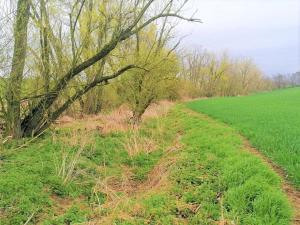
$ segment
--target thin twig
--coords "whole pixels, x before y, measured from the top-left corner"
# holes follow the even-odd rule
[[[35,214],[35,212],[33,212],[24,224],[25,225],[27,225],[31,220]]]

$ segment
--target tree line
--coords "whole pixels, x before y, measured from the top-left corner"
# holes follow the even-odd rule
[[[202,20],[192,17],[184,17],[182,12],[189,0],[170,0],[164,1],[154,0],[15,0],[3,4],[3,9],[0,13],[0,91],[1,121],[5,135],[14,138],[31,137],[42,133],[63,114],[96,114],[104,110],[113,108],[125,103],[132,109],[132,122],[138,125],[144,112],[152,103],[162,99],[175,100],[185,98],[244,95],[257,91],[268,90],[282,85],[281,79],[271,79],[266,77],[251,59],[234,59],[226,53],[217,54],[204,50],[189,51],[181,49],[175,29],[179,19],[200,24]]]
[[[280,73],[273,76],[272,79],[274,86],[274,87],[279,89],[282,88],[291,87],[295,87],[300,86],[300,72],[294,72],[296,73],[286,74],[280,74]]]
[[[256,64],[250,58],[232,58],[229,54],[225,52],[218,54],[202,49],[191,52],[185,53],[182,59],[182,71],[180,75],[183,80],[185,81],[191,92],[190,94],[194,97],[230,96],[242,95],[246,95],[250,93],[271,89],[273,87],[273,83],[270,78],[266,77]]]

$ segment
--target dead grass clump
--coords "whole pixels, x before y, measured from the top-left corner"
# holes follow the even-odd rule
[[[101,133],[107,134],[113,132],[125,131],[129,130],[132,126],[130,123],[130,119],[132,115],[131,111],[130,110],[127,106],[123,105],[109,114],[100,114],[94,117],[94,120],[98,122],[97,124],[100,126]]]
[[[83,130],[79,130],[81,129],[76,130],[70,129],[70,130],[63,132],[58,133],[60,134],[56,134],[54,131],[52,134],[52,140],[54,143],[58,143],[63,145],[66,146],[72,147],[77,146],[85,146],[89,144],[93,144],[94,142],[94,136],[89,133]]]
[[[99,178],[94,187],[92,191],[95,197],[97,203],[96,207],[101,210],[106,209],[113,209],[117,207],[121,202],[125,202],[129,200],[130,196],[134,196],[133,195],[137,188],[137,182],[133,178],[134,175],[130,168],[126,166],[122,166],[122,172],[121,176],[112,176],[101,178]],[[106,199],[105,198],[105,203],[102,204],[98,193],[104,194]],[[122,195],[119,194],[122,193]]]
[[[144,137],[143,137],[139,134],[137,130],[133,129],[131,133],[131,134],[128,135],[123,144],[124,147],[128,153],[130,157],[132,157],[142,152],[148,154],[156,150],[157,148],[157,146],[155,142],[152,138]]]
[[[164,187],[167,188],[169,184],[169,179],[168,179],[171,167],[176,164],[178,158],[176,155],[176,151],[180,150],[182,148],[182,144],[180,143],[181,135],[182,134],[178,134],[169,148],[167,148],[164,155],[161,159],[148,175],[148,179],[138,187],[139,191],[145,192],[148,191],[153,190],[151,191],[159,190],[161,191]]]
[[[131,123],[132,113],[129,107],[125,105],[123,105],[118,108],[110,113],[106,114],[107,113],[103,113],[96,115],[82,115],[80,119],[75,119],[71,117],[67,116],[62,117],[56,121],[57,126],[63,128],[67,128],[79,130],[92,131],[96,130],[104,134],[108,134],[114,132],[127,131],[134,128]],[[166,115],[169,110],[175,103],[168,101],[162,101],[158,103],[153,103],[146,111],[141,119],[144,121],[151,118],[157,118]]]
[[[63,124],[70,123],[74,122],[75,119],[72,117],[65,115],[61,117],[60,116],[59,120],[58,120],[54,123],[59,124]]]
[[[188,213],[189,214],[196,214],[199,210],[201,208],[201,204],[190,203],[186,203],[182,201],[177,201],[176,204],[176,213],[178,218],[184,219],[188,218],[187,211]]]
[[[129,122],[132,114],[127,106],[124,105],[108,114],[88,115],[82,115],[80,119],[74,119],[70,117],[66,116],[61,117],[60,119],[56,121],[57,127],[62,128],[67,128],[77,130],[83,130],[87,132],[92,131],[98,131],[102,133],[102,134],[106,134],[114,132],[120,132],[130,130],[131,126]]]
[[[148,176],[148,179],[143,183],[139,185],[138,191],[141,192],[151,191],[158,190],[160,191],[163,190],[163,187],[168,187],[169,181],[168,179],[170,170],[169,170],[171,166],[175,164],[177,160],[176,158],[168,158],[168,160],[162,160],[164,161],[158,163],[153,169]]]
[[[93,189],[93,193],[95,196],[97,200],[98,206],[102,208],[109,208],[118,203],[121,199],[121,197],[117,194],[119,188],[114,188],[119,186],[119,182],[116,182],[115,184],[115,178],[113,177],[107,177],[103,179],[99,179]],[[105,194],[106,200],[104,204],[101,204],[99,193]]]
[[[219,221],[218,220],[217,225],[233,225],[236,224],[232,221],[230,222],[226,220],[220,220],[222,221]]]
[[[132,174],[129,168],[124,168],[123,173],[121,177],[107,177],[103,179],[99,179],[94,188],[93,191],[94,196],[98,199],[97,203],[98,203],[95,207],[95,218],[89,221],[89,224],[105,224],[109,225],[114,223],[113,222],[116,218],[120,219],[129,220],[133,219],[128,210],[129,204],[131,208],[130,202],[130,198],[133,194],[133,190],[136,190],[136,186],[135,182],[131,178]],[[100,193],[105,195],[105,201],[102,205],[99,194]]]
[[[169,176],[172,166],[177,162],[178,158],[177,152],[182,146],[180,143],[181,134],[178,134],[169,148],[166,148],[164,155],[154,167],[148,175],[147,181],[139,182],[134,179],[134,175],[131,168],[126,166],[122,167],[122,176],[108,177],[98,181],[93,190],[96,196],[98,192],[106,195],[106,200],[102,205],[100,199],[95,210],[95,217],[88,224],[113,224],[115,219],[119,219],[127,221],[131,221],[138,217],[145,215],[145,209],[141,204],[145,198],[156,193],[160,193],[165,191],[168,192],[171,184],[169,178]],[[190,209],[190,211],[195,212],[199,209],[197,205],[189,205],[181,206]],[[181,224],[185,224],[184,219],[179,219]],[[132,150],[132,152],[138,152],[133,150]]]
[[[131,196],[135,191],[137,189],[138,183],[133,179],[134,175],[130,168],[126,166],[122,166],[122,172],[121,176],[113,176],[107,177],[103,179],[99,179],[95,186],[94,187],[93,192],[96,193],[100,192],[104,193],[107,197],[107,203],[112,202],[116,202],[119,198],[117,194],[122,192],[124,196]]]
[[[63,181],[63,184],[65,184],[72,180],[76,166],[77,166],[79,159],[84,149],[83,147],[80,147],[76,153],[74,154],[64,151],[62,152],[61,157],[58,162],[58,160],[57,159],[56,167],[56,171],[57,175],[61,177]]]
[[[151,118],[158,118],[158,117],[166,115],[169,111],[172,106],[176,103],[165,100],[162,100],[164,101],[159,101],[161,102],[151,104],[145,112],[142,118],[144,120]]]
[[[162,139],[167,127],[161,122],[162,121],[158,119],[154,129],[150,129],[151,132],[148,138],[140,135],[138,131],[139,127],[131,127],[129,134],[125,140],[123,144],[129,155],[132,157],[142,152],[148,154],[156,150],[159,144],[158,142],[161,142],[161,137]],[[161,117],[167,114],[171,107],[174,103],[167,101],[163,101],[158,104],[152,104],[148,109],[144,115],[143,120],[149,119],[150,118]]]
[[[138,183],[132,179],[132,173],[125,170],[122,176],[121,180],[113,177],[107,178],[96,184],[94,191],[95,193],[100,192],[105,194],[107,198],[104,204],[99,204],[98,207],[99,212],[97,217],[88,224],[113,224],[114,219],[122,219],[128,221],[133,220],[137,217],[143,215],[145,210],[143,206],[139,204],[145,197],[157,192],[161,192],[168,189],[170,185],[168,178],[170,168],[176,161],[176,159],[172,157],[165,160],[157,165],[151,172],[148,177],[146,181],[142,183]],[[118,194],[122,192],[122,195]]]
[[[59,134],[60,135],[53,134],[53,142],[59,144],[61,148],[60,155],[55,157],[55,169],[58,176],[62,178],[63,184],[67,184],[75,176],[74,172],[82,154],[87,147],[93,143],[93,137],[85,132],[74,131],[70,131],[65,133]],[[76,151],[71,151],[71,147],[76,147]]]

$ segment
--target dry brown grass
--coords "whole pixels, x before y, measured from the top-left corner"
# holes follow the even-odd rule
[[[60,117],[58,121],[55,121],[60,124],[64,124],[74,122],[75,119],[72,117],[65,115],[61,117]]]
[[[54,132],[52,135],[52,139],[54,143],[59,143],[61,147],[61,153],[59,157],[54,157],[55,164],[55,168],[57,176],[61,177],[63,181],[63,184],[65,184],[72,180],[75,175],[74,172],[82,154],[88,145],[92,145],[94,143],[92,135],[90,135],[86,132],[79,131],[75,131],[71,130],[71,131],[57,135]],[[69,152],[70,146],[77,147],[77,152]]]
[[[124,149],[127,150],[128,153],[130,157],[132,157],[140,153],[140,152],[144,152],[148,154],[156,150],[157,148],[157,146],[155,142],[156,141],[151,138],[145,137],[140,136],[139,132],[135,129],[133,129],[130,133],[125,140],[123,144],[124,145]]]
[[[95,211],[95,216],[88,224],[92,225],[97,224],[111,225],[113,222],[117,217],[118,219],[133,220],[137,217],[141,216],[145,214],[143,206],[138,203],[143,201],[142,199],[159,192],[160,193],[167,191],[170,187],[169,174],[173,165],[175,164],[178,158],[176,153],[183,147],[180,141],[182,134],[178,134],[171,145],[166,149],[164,154],[161,159],[148,175],[147,179],[143,182],[138,182],[133,179],[134,175],[132,171],[129,167],[122,167],[122,175],[117,177],[108,177],[99,181],[94,188],[94,193],[100,192],[105,194],[108,198],[104,204],[98,204]],[[197,211],[199,206],[191,205],[185,205],[184,208],[188,208],[192,211]],[[185,224],[184,219],[179,219],[181,224]],[[122,193],[121,197],[118,193]]]
[[[55,143],[61,143],[62,145],[69,146],[73,146],[71,147],[78,146],[86,146],[86,145],[94,143],[94,137],[87,132],[83,130],[79,129],[75,130],[70,129],[65,132],[60,132],[62,133],[56,134],[54,131],[52,134],[52,141]]]
[[[145,182],[139,183],[130,178],[132,177],[130,172],[123,175],[121,181],[117,178],[111,177],[104,180],[98,183],[95,191],[100,191],[107,196],[107,200],[104,205],[99,204],[95,211],[95,218],[91,219],[88,224],[94,225],[99,224],[108,225],[112,224],[115,219],[133,220],[140,215],[144,215],[144,210],[143,206],[138,203],[142,201],[142,199],[158,192],[161,193],[167,190],[170,186],[168,178],[170,167],[176,162],[176,158],[168,158],[162,162],[158,163],[156,167],[152,170]],[[122,192],[122,196],[117,195]]]
[[[71,117],[67,116],[62,117],[56,121],[56,126],[60,128],[69,128],[77,130],[94,131],[98,131],[104,134],[108,134],[114,132],[133,130],[133,125],[129,122],[132,117],[132,113],[129,108],[125,104],[117,109],[108,114],[88,115],[83,115],[81,119],[75,119]],[[148,108],[142,118],[143,122],[144,121],[150,118],[156,118],[165,115],[174,104],[174,103],[167,101],[161,101],[161,102],[153,104]]]
[[[124,105],[108,114],[100,114],[95,116],[94,119],[102,125],[99,125],[99,126],[101,133],[106,134],[113,132],[120,131],[126,131],[130,129],[131,129],[130,119],[132,114],[128,107]]]
[[[144,114],[142,118],[144,120],[148,119],[149,118],[158,118],[158,117],[166,115],[170,109],[170,108],[176,103],[172,102],[165,100],[164,100],[157,103],[155,103],[149,106],[149,107]]]
[[[165,130],[168,129],[162,122],[161,120],[156,120],[155,129],[148,130],[151,132],[148,137],[141,136],[138,131],[139,127],[131,127],[129,134],[123,143],[125,148],[130,156],[134,156],[142,152],[148,154],[156,150],[162,139],[165,133]],[[165,117],[168,112],[173,105],[173,102],[164,101],[159,104],[154,104],[150,107],[148,109],[144,115],[142,120],[146,121],[148,119],[152,118]]]
[[[133,190],[135,190],[135,182],[131,179],[132,175],[128,168],[124,168],[123,173],[121,177],[107,177],[103,179],[100,178],[96,184],[93,190],[95,196],[97,200],[98,197],[98,204],[94,206],[94,218],[91,218],[87,224],[93,225],[100,224],[108,225],[113,224],[113,220],[116,218],[131,219],[130,214],[125,209],[129,203]],[[106,195],[106,200],[104,204],[102,204],[98,196],[99,192]],[[118,194],[122,192],[122,197]]]

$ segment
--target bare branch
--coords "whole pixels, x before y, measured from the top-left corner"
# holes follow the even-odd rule
[[[131,35],[136,33],[140,31],[153,22],[160,18],[169,17],[178,18],[182,20],[188,21],[189,22],[193,22],[202,23],[202,20],[194,18],[188,18],[181,16],[177,14],[171,13],[167,13],[165,14],[160,14],[154,17],[153,17],[144,23],[139,27],[127,34],[127,36],[131,36]]]

